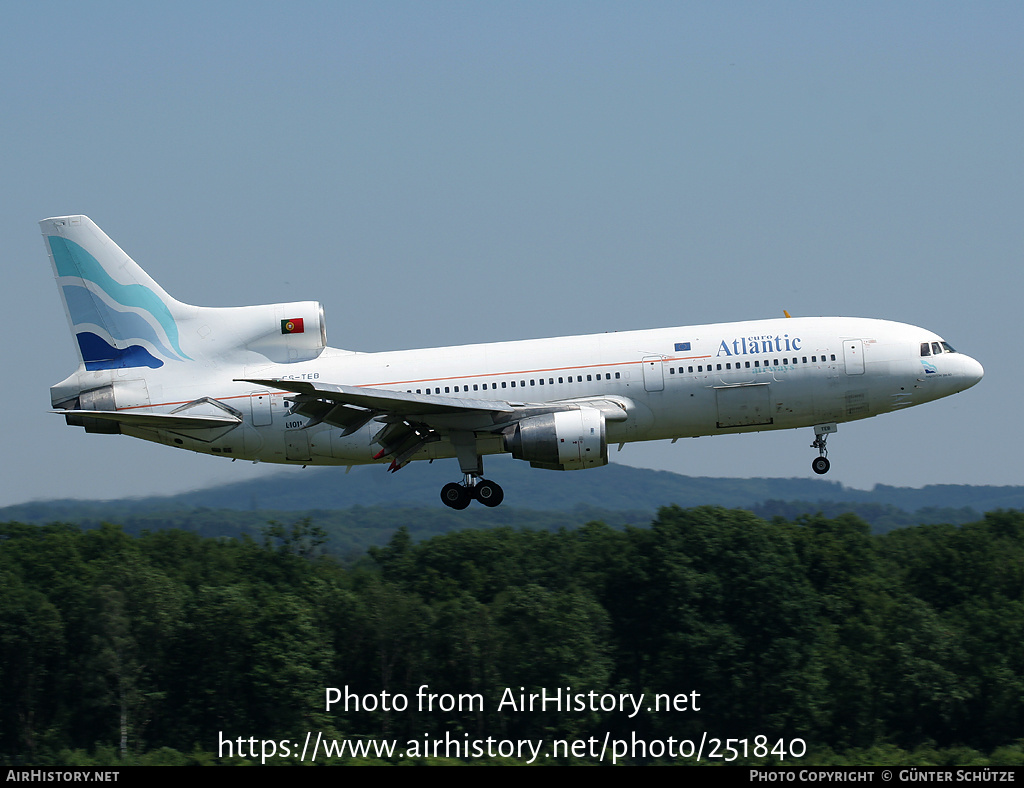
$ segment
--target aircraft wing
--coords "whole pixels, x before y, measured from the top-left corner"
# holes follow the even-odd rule
[[[338,403],[400,415],[449,414],[476,412],[491,413],[514,412],[518,406],[507,402],[435,395],[417,394],[364,387],[272,379],[240,379],[246,382],[310,396]]]
[[[375,458],[392,457],[392,471],[401,468],[426,444],[454,434],[499,433],[523,419],[552,412],[590,407],[601,410],[608,420],[624,420],[632,403],[624,398],[605,398],[534,403],[501,401],[404,392],[366,387],[274,379],[239,379],[245,382],[295,393],[291,413],[309,417],[308,428],[322,422],[342,428],[342,437],[352,434],[374,419],[384,425],[371,439],[382,448]]]

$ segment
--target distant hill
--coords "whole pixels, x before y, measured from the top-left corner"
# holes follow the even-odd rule
[[[763,517],[781,516],[791,518],[795,513],[823,511],[830,517],[847,510],[857,513],[880,530],[921,522],[968,522],[987,510],[1024,508],[1024,487],[932,485],[917,489],[877,485],[867,492],[817,478],[749,479],[693,477],[614,464],[584,472],[543,472],[506,457],[488,457],[488,475],[503,484],[506,502],[494,511],[476,505],[461,513],[446,509],[438,498],[439,487],[454,478],[449,464],[413,463],[396,474],[387,474],[382,466],[358,466],[349,473],[333,468],[311,468],[300,474],[290,473],[167,496],[101,501],[62,500],[40,501],[0,508],[0,520],[41,523],[62,520],[73,522],[151,518],[201,509],[256,513],[261,519],[271,514],[321,512],[365,508],[414,508],[464,526],[515,521],[514,511],[560,513],[576,522],[584,513],[618,522],[641,522],[651,517],[660,506],[675,504],[685,508],[707,505],[749,509]]]

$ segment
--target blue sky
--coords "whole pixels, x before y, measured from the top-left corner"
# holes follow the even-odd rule
[[[927,327],[986,365],[986,380],[964,394],[920,408],[845,426],[830,440],[831,478],[857,487],[938,483],[1019,484],[1020,295],[1024,290],[1024,7],[1018,3],[175,3],[43,3],[7,7],[0,37],[2,173],[0,224],[7,286],[0,290],[9,328],[1,427],[7,455],[0,504],[50,497],[111,497],[176,491],[278,470],[185,453],[120,437],[88,435],[48,412],[48,387],[73,371],[74,350],[36,224],[41,217],[87,213],[177,299],[212,306],[314,299],[324,302],[331,345],[367,351],[761,318],[783,314],[882,317]],[[810,430],[627,446],[613,460],[696,475],[810,476]]]

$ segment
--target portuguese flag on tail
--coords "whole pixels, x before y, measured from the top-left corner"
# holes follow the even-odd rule
[[[302,318],[295,318],[291,319],[286,319],[281,321],[281,333],[285,334],[304,333],[304,323]]]

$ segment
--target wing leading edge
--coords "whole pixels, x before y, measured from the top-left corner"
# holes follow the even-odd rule
[[[482,412],[512,412],[517,407],[507,402],[418,394],[366,387],[331,384],[315,384],[303,381],[293,381],[278,379],[240,379],[246,382],[347,405],[390,412],[396,414],[432,414]]]

